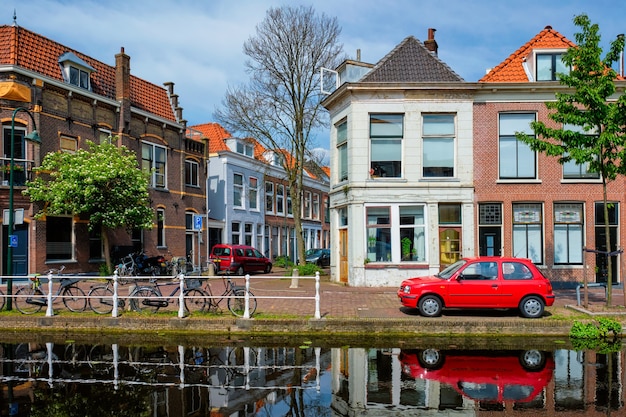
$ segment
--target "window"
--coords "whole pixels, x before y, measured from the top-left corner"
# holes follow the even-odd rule
[[[161,208],[156,210],[157,218],[157,247],[165,247],[165,210]]]
[[[254,245],[253,244],[252,242],[253,238],[253,227],[252,223],[245,223],[244,226],[244,244],[250,246]]]
[[[455,136],[455,119],[454,115],[423,115],[423,177],[454,177],[455,144],[454,142]]]
[[[236,143],[236,151],[237,153],[251,157],[253,156],[254,148],[251,144],[247,143],[244,143],[240,141]]]
[[[185,160],[185,186],[199,187],[199,165],[197,162],[190,160]]]
[[[313,197],[312,214],[312,218],[315,220],[319,220],[320,208],[320,195],[318,194],[314,194]]]
[[[426,234],[425,207],[421,205],[393,205],[387,206],[366,207],[366,233],[367,237],[366,248],[366,257],[372,262],[423,262],[426,258]],[[340,226],[347,226],[347,210],[343,207],[339,212]]]
[[[166,148],[153,144],[144,142],[142,145],[142,169],[151,173],[151,186],[157,188],[166,188]]]
[[[424,210],[424,206],[400,206],[400,237],[401,261],[425,261],[425,231]]]
[[[78,87],[89,90],[89,78],[90,74],[86,71],[83,70],[76,67],[70,66],[69,69],[69,83]]]
[[[72,217],[67,217],[47,216],[46,221],[46,261],[50,261],[73,260],[73,245],[74,241],[73,236],[73,222]]]
[[[62,151],[74,154],[78,149],[78,140],[76,137],[72,137],[63,135],[60,138],[60,147],[61,151]]]
[[[387,262],[391,262],[391,224],[390,207],[371,207],[367,209],[367,240],[368,244],[367,257],[370,261]]]
[[[533,275],[531,271],[527,266],[522,263],[518,262],[502,262],[503,278],[506,280],[528,280],[533,278]]]
[[[244,208],[243,195],[243,175],[235,173],[233,177],[233,206],[235,207]]]
[[[287,199],[287,215],[291,217],[293,216],[293,209],[292,200],[290,192],[290,191],[287,187],[286,191]]]
[[[537,264],[543,263],[542,226],[542,215],[541,204],[525,203],[520,204],[513,204],[513,256],[523,258],[528,258]]]
[[[303,210],[303,218],[311,219],[311,212],[312,206],[311,208],[312,203],[311,198],[312,200],[312,196],[311,192],[307,191],[304,193]]]
[[[112,139],[112,135],[110,130],[100,128],[102,129],[98,129],[98,143],[102,144],[107,143],[111,143]]]
[[[501,203],[479,203],[479,256],[500,256],[502,252],[502,207]]]
[[[265,209],[267,213],[274,213],[274,183],[270,182],[265,182],[265,203],[266,201]]]
[[[348,180],[348,144],[347,125],[347,121],[343,121],[336,127],[338,160],[338,164],[339,182]]]
[[[284,214],[284,187],[281,183],[277,186],[276,205],[276,212],[279,214]]]
[[[532,179],[536,178],[536,169],[535,154],[527,144],[518,140],[515,136],[515,132],[521,132],[534,137],[534,133],[530,126],[531,122],[535,121],[535,115],[526,113],[519,114],[513,113],[504,113],[499,115],[499,175],[501,179]]]
[[[583,242],[583,205],[578,203],[555,203],[554,210],[554,260],[555,264],[582,264]]]
[[[90,261],[97,260],[103,260],[103,248],[100,229],[95,227],[94,230],[89,230],[89,257]]]
[[[569,73],[569,69],[562,60],[564,53],[542,53],[536,55],[536,81],[555,81],[559,80],[558,73]]]
[[[26,181],[26,169],[28,168],[26,164],[26,142],[24,138],[26,134],[26,129],[21,127],[15,127],[13,132],[14,136],[14,150],[13,179],[14,185],[24,185]],[[2,161],[2,180],[6,181],[10,181],[10,170],[11,166],[10,162],[11,152],[11,127],[5,125],[3,131],[3,151],[4,157]]]
[[[597,172],[591,172],[589,169],[589,163],[578,164],[575,160],[571,160],[563,164],[563,179],[599,179],[601,175]],[[563,126],[563,130],[568,130],[586,135],[586,136],[591,137],[597,136],[595,129],[587,132],[580,126],[567,124]]]
[[[240,225],[242,225],[238,222],[233,222],[231,225],[231,243],[234,244],[240,244]]]
[[[250,176],[248,183],[249,187],[248,188],[248,198],[249,208],[252,210],[258,210],[258,179]]]
[[[371,159],[370,174],[373,178],[382,177],[401,177],[401,171],[402,142],[403,134],[403,115],[399,114],[381,114],[370,116],[370,129],[371,147],[370,151]]]
[[[330,223],[330,199],[327,195],[324,199],[324,222],[326,223]]]

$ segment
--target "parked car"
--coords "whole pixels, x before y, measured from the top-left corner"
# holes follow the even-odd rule
[[[399,357],[403,372],[412,378],[438,381],[448,385],[465,397],[478,401],[492,403],[513,402],[518,403],[531,401],[537,397],[551,380],[555,366],[551,353],[533,349],[522,351],[465,351],[459,350],[441,351],[437,349],[424,349],[422,350],[401,350]]]
[[[552,306],[555,300],[551,283],[529,259],[502,257],[478,257],[461,259],[434,276],[411,278],[403,281],[397,294],[403,306],[418,309],[423,316],[430,317],[439,316],[444,308],[468,308],[483,309],[487,308],[508,309],[518,309],[525,318],[537,318],[543,315],[545,306]]]
[[[313,249],[308,249],[305,253],[307,263],[311,263],[315,264],[320,267],[325,267],[330,266],[330,249],[315,248]]]
[[[259,251],[253,247],[244,245],[217,244],[211,249],[210,260],[214,263],[216,272],[233,273],[237,275],[242,275],[252,272],[260,272],[267,273],[271,272],[272,266],[271,260],[265,256]]]

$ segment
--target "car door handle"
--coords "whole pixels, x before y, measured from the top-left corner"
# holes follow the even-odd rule
[[[498,285],[496,284],[492,284],[492,288],[498,288]]]

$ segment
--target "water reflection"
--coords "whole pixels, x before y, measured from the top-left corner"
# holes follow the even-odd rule
[[[128,346],[115,344],[39,343],[4,343],[0,347],[2,397],[0,403],[1,415],[31,416],[102,415],[131,416],[354,416],[358,415],[393,416],[406,413],[417,415],[435,415],[445,410],[456,415],[478,415],[485,411],[491,416],[544,415],[625,415],[623,377],[624,352],[605,354],[567,350],[513,349],[493,351],[431,348],[401,349],[317,347],[310,344],[294,347],[224,346]]]

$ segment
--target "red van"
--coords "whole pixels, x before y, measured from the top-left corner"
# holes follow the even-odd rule
[[[242,275],[252,272],[258,272],[267,273],[271,272],[272,266],[271,260],[263,255],[260,251],[250,246],[242,245],[220,244],[215,244],[211,250],[210,259],[214,264],[216,273],[221,272],[229,274],[233,273],[237,275]]]

